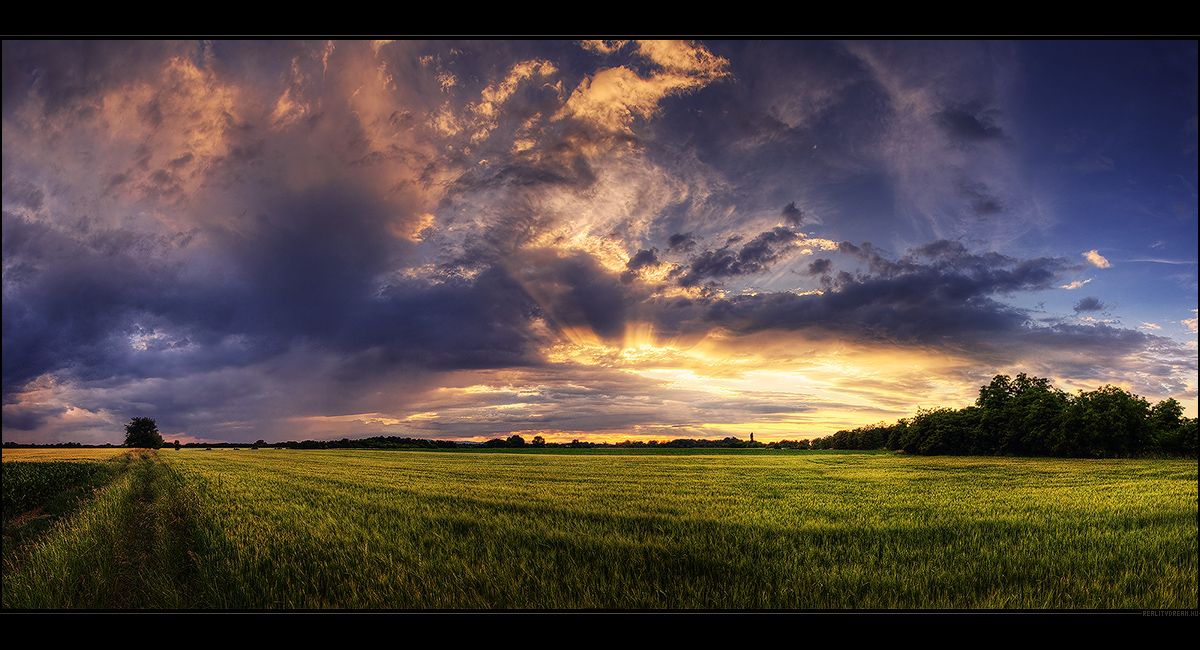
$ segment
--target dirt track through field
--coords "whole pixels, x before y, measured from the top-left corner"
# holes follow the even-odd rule
[[[121,609],[147,609],[187,607],[195,606],[188,594],[193,591],[195,554],[191,550],[191,515],[184,500],[180,500],[178,487],[161,461],[151,454],[144,454],[134,472],[135,482],[124,512],[114,550],[118,561],[117,588],[113,591],[111,607]]]
[[[154,498],[152,486],[151,468],[144,465],[137,468],[134,475],[137,483],[130,495],[124,517],[119,528],[121,534],[116,540],[115,552],[118,564],[118,584],[112,595],[114,600],[109,607],[123,609],[146,607],[143,584],[145,568],[155,560],[151,551],[155,541],[156,519],[153,506]],[[149,458],[143,457],[142,463],[154,463]]]

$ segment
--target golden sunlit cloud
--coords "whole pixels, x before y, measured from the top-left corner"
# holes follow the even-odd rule
[[[659,102],[667,96],[681,94],[703,86],[724,75],[728,61],[712,55],[706,48],[676,41],[640,42],[638,52],[662,68],[646,78],[623,66],[603,70],[582,82],[575,90],[566,104],[555,116],[556,120],[569,116],[608,132],[631,133],[630,125],[635,118],[650,119],[659,109]],[[588,48],[598,51],[599,46],[593,43]]]
[[[581,47],[589,51],[601,54],[610,54],[615,52],[629,42],[624,40],[611,40],[607,41],[601,40],[585,40],[580,42]]]
[[[1108,260],[1099,254],[1097,250],[1091,250],[1083,254],[1088,261],[1098,268],[1110,268],[1111,266]]]
[[[638,52],[669,72],[687,74],[690,81],[680,81],[681,84],[699,85],[708,83],[727,74],[728,60],[714,55],[704,47],[682,41],[662,40],[638,40]]]
[[[1181,321],[1183,325],[1195,334],[1198,330],[1198,318],[1192,318],[1190,319],[1185,319]],[[1192,312],[1197,312],[1197,310],[1193,309]]]
[[[272,129],[278,130],[285,129],[295,124],[308,114],[309,108],[307,100],[300,95],[308,84],[308,79],[300,64],[300,59],[298,55],[292,62],[290,83],[285,87],[283,94],[279,97],[274,111],[268,118]]]
[[[409,219],[399,222],[392,222],[389,226],[390,232],[394,235],[415,242],[421,241],[423,236],[423,232],[434,224],[436,217],[432,214],[426,213],[417,216],[415,219]]]

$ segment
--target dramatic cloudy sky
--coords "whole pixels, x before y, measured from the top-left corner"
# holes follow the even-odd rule
[[[131,416],[153,416],[168,440],[273,441],[384,435],[483,440],[516,432],[550,439],[801,438],[911,415],[919,407],[966,406],[994,374],[1028,372],[1071,392],[1116,384],[1153,401],[1174,397],[1197,415],[1197,42],[100,42],[6,42],[3,47],[3,439],[21,442],[119,442]]]

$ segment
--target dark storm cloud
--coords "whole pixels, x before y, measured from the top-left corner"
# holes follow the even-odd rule
[[[1060,273],[1069,267],[1059,259],[1020,260],[992,253],[971,254],[959,242],[937,241],[914,249],[894,261],[870,243],[855,245],[843,241],[838,250],[866,267],[853,272],[841,271],[831,278],[830,289],[821,294],[765,293],[696,301],[662,310],[664,329],[684,330],[704,322],[745,334],[767,330],[813,330],[853,335],[868,339],[920,342],[966,341],[988,333],[1024,330],[1029,323],[1027,313],[994,300],[993,295],[1050,289]],[[834,265],[830,259],[817,259],[808,266],[807,275],[829,275]]]
[[[536,304],[517,281],[501,270],[490,268],[470,281],[452,280],[432,285],[419,283],[391,287],[384,291],[380,299],[370,302],[360,323],[342,343],[347,350],[369,351],[364,358],[373,358],[383,371],[407,364],[438,370],[517,367],[539,363],[541,341],[529,331],[530,322],[538,313]]]
[[[649,266],[653,266],[659,263],[657,256],[657,249],[641,249],[627,262],[627,267],[631,270],[637,270]]]
[[[1092,312],[1103,311],[1107,306],[1094,296],[1089,296],[1082,299],[1075,304],[1074,309],[1076,313],[1087,312]]]
[[[375,287],[374,276],[390,269],[387,262],[400,255],[395,238],[388,235],[384,207],[344,188],[326,188],[279,200],[243,223],[219,232],[220,248],[230,256],[229,261],[238,271],[243,313],[237,316],[248,328],[325,339],[336,334],[346,321],[352,322]]]
[[[154,308],[176,271],[160,256],[165,244],[160,239],[117,229],[91,228],[86,220],[80,220],[70,229],[61,229],[5,212],[3,216],[4,247],[3,356],[5,396],[37,375],[62,368],[72,368],[91,377],[118,362],[122,355],[117,339],[130,330],[139,311]]]
[[[838,243],[837,251],[842,254],[852,256],[868,264],[868,272],[877,275],[891,275],[900,271],[902,267],[891,260],[881,251],[869,242],[864,242],[860,245],[855,245],[847,241]]]
[[[369,350],[370,367],[407,364],[444,369],[523,365],[531,360],[531,340],[522,333],[531,313],[530,300],[513,281],[484,262],[476,266],[481,272],[470,282],[450,277],[435,283],[399,280],[380,281],[402,265],[407,241],[389,235],[383,206],[339,190],[300,197],[258,217],[259,223],[252,238],[226,248],[237,251],[243,289],[246,328],[278,336],[307,339],[350,355]]]
[[[642,249],[632,256],[626,265],[627,270],[621,274],[621,282],[627,284],[633,281],[637,276],[637,271],[647,267],[656,266],[660,263],[657,255],[658,251],[655,247],[650,249]]]
[[[996,293],[1008,294],[1020,291],[1036,291],[1050,289],[1055,278],[1062,272],[1076,267],[1056,258],[1041,258],[1020,260],[992,252],[981,254],[970,253],[960,242],[940,240],[911,249],[897,261],[892,261],[879,249],[868,242],[856,246],[848,242],[841,242],[839,252],[853,256],[868,264],[868,275],[881,278],[922,277],[930,281],[931,287],[942,286],[944,291],[950,291],[950,286],[958,286],[957,290],[952,292],[963,298]]]
[[[112,376],[150,377],[255,363],[282,354],[301,343],[347,354],[361,354],[369,370],[405,364],[444,369],[524,365],[535,359],[534,342],[524,331],[533,312],[529,297],[506,275],[492,271],[480,273],[473,282],[380,283],[402,256],[407,242],[388,235],[382,206],[343,188],[326,188],[276,202],[243,224],[204,233],[217,249],[197,252],[219,270],[210,277],[195,277],[167,260],[174,247],[170,241],[125,230],[90,227],[85,220],[72,229],[58,228],[5,213],[4,376],[6,395],[43,373],[65,370],[77,378],[96,379]],[[583,285],[572,289],[580,307],[601,330],[609,306],[585,280],[575,277]]]
[[[41,427],[52,418],[59,417],[67,411],[66,406],[59,406],[45,408],[27,407],[19,410],[11,409],[5,412],[3,419],[3,426],[5,430],[34,431]]]
[[[671,252],[689,252],[697,245],[692,233],[674,233],[668,239],[668,250]]]
[[[731,238],[730,243],[718,250],[706,251],[695,258],[678,282],[685,287],[695,286],[707,280],[723,280],[735,277],[763,272],[782,256],[784,252],[794,244],[798,236],[787,227],[779,227],[769,231],[763,232],[735,252],[728,247],[739,239]]]
[[[831,270],[833,265],[832,260],[825,258],[820,258],[815,260],[806,267],[805,274],[812,276],[821,275],[827,273]]]
[[[803,221],[803,211],[796,207],[794,200],[784,207],[781,211],[781,216],[789,226],[796,227],[800,226]]]
[[[796,330],[813,328],[829,333],[852,334],[865,340],[888,340],[914,342],[942,342],[944,338],[965,339],[984,332],[1006,330],[1022,326],[1027,320],[1026,314],[971,291],[976,283],[966,278],[913,273],[890,278],[876,278],[848,281],[844,278],[835,291],[802,296],[786,293],[739,296],[714,302],[705,312],[705,319],[737,332],[749,333],[773,329]]]
[[[217,269],[211,273],[183,272],[185,257],[174,257],[175,243],[160,236],[142,235],[128,229],[91,226],[83,219],[72,229],[55,227],[5,214],[5,260],[26,263],[21,282],[5,292],[5,392],[44,372],[63,369],[85,378],[102,374],[148,376],[166,371],[161,363],[181,364],[197,369],[251,363],[281,352],[301,338],[324,344],[351,344],[363,335],[359,326],[374,300],[375,276],[387,269],[393,254],[380,206],[344,191],[331,188],[280,201],[236,229],[211,227],[203,232],[208,244],[217,246],[192,252],[191,262]],[[167,348],[192,351],[150,367],[145,359]],[[229,344],[232,336],[244,341],[244,349]]]

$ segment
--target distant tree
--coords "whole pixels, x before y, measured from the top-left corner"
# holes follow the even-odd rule
[[[508,445],[512,447],[519,447],[525,445],[525,440],[521,436],[514,434],[507,439]]]
[[[125,447],[160,449],[163,445],[163,439],[158,430],[154,419],[145,417],[134,417],[126,427]]]
[[[546,443],[544,437],[540,435],[533,437],[532,445],[535,447],[544,447]]]
[[[178,439],[173,442],[173,446],[175,450],[178,450],[182,447]]]

